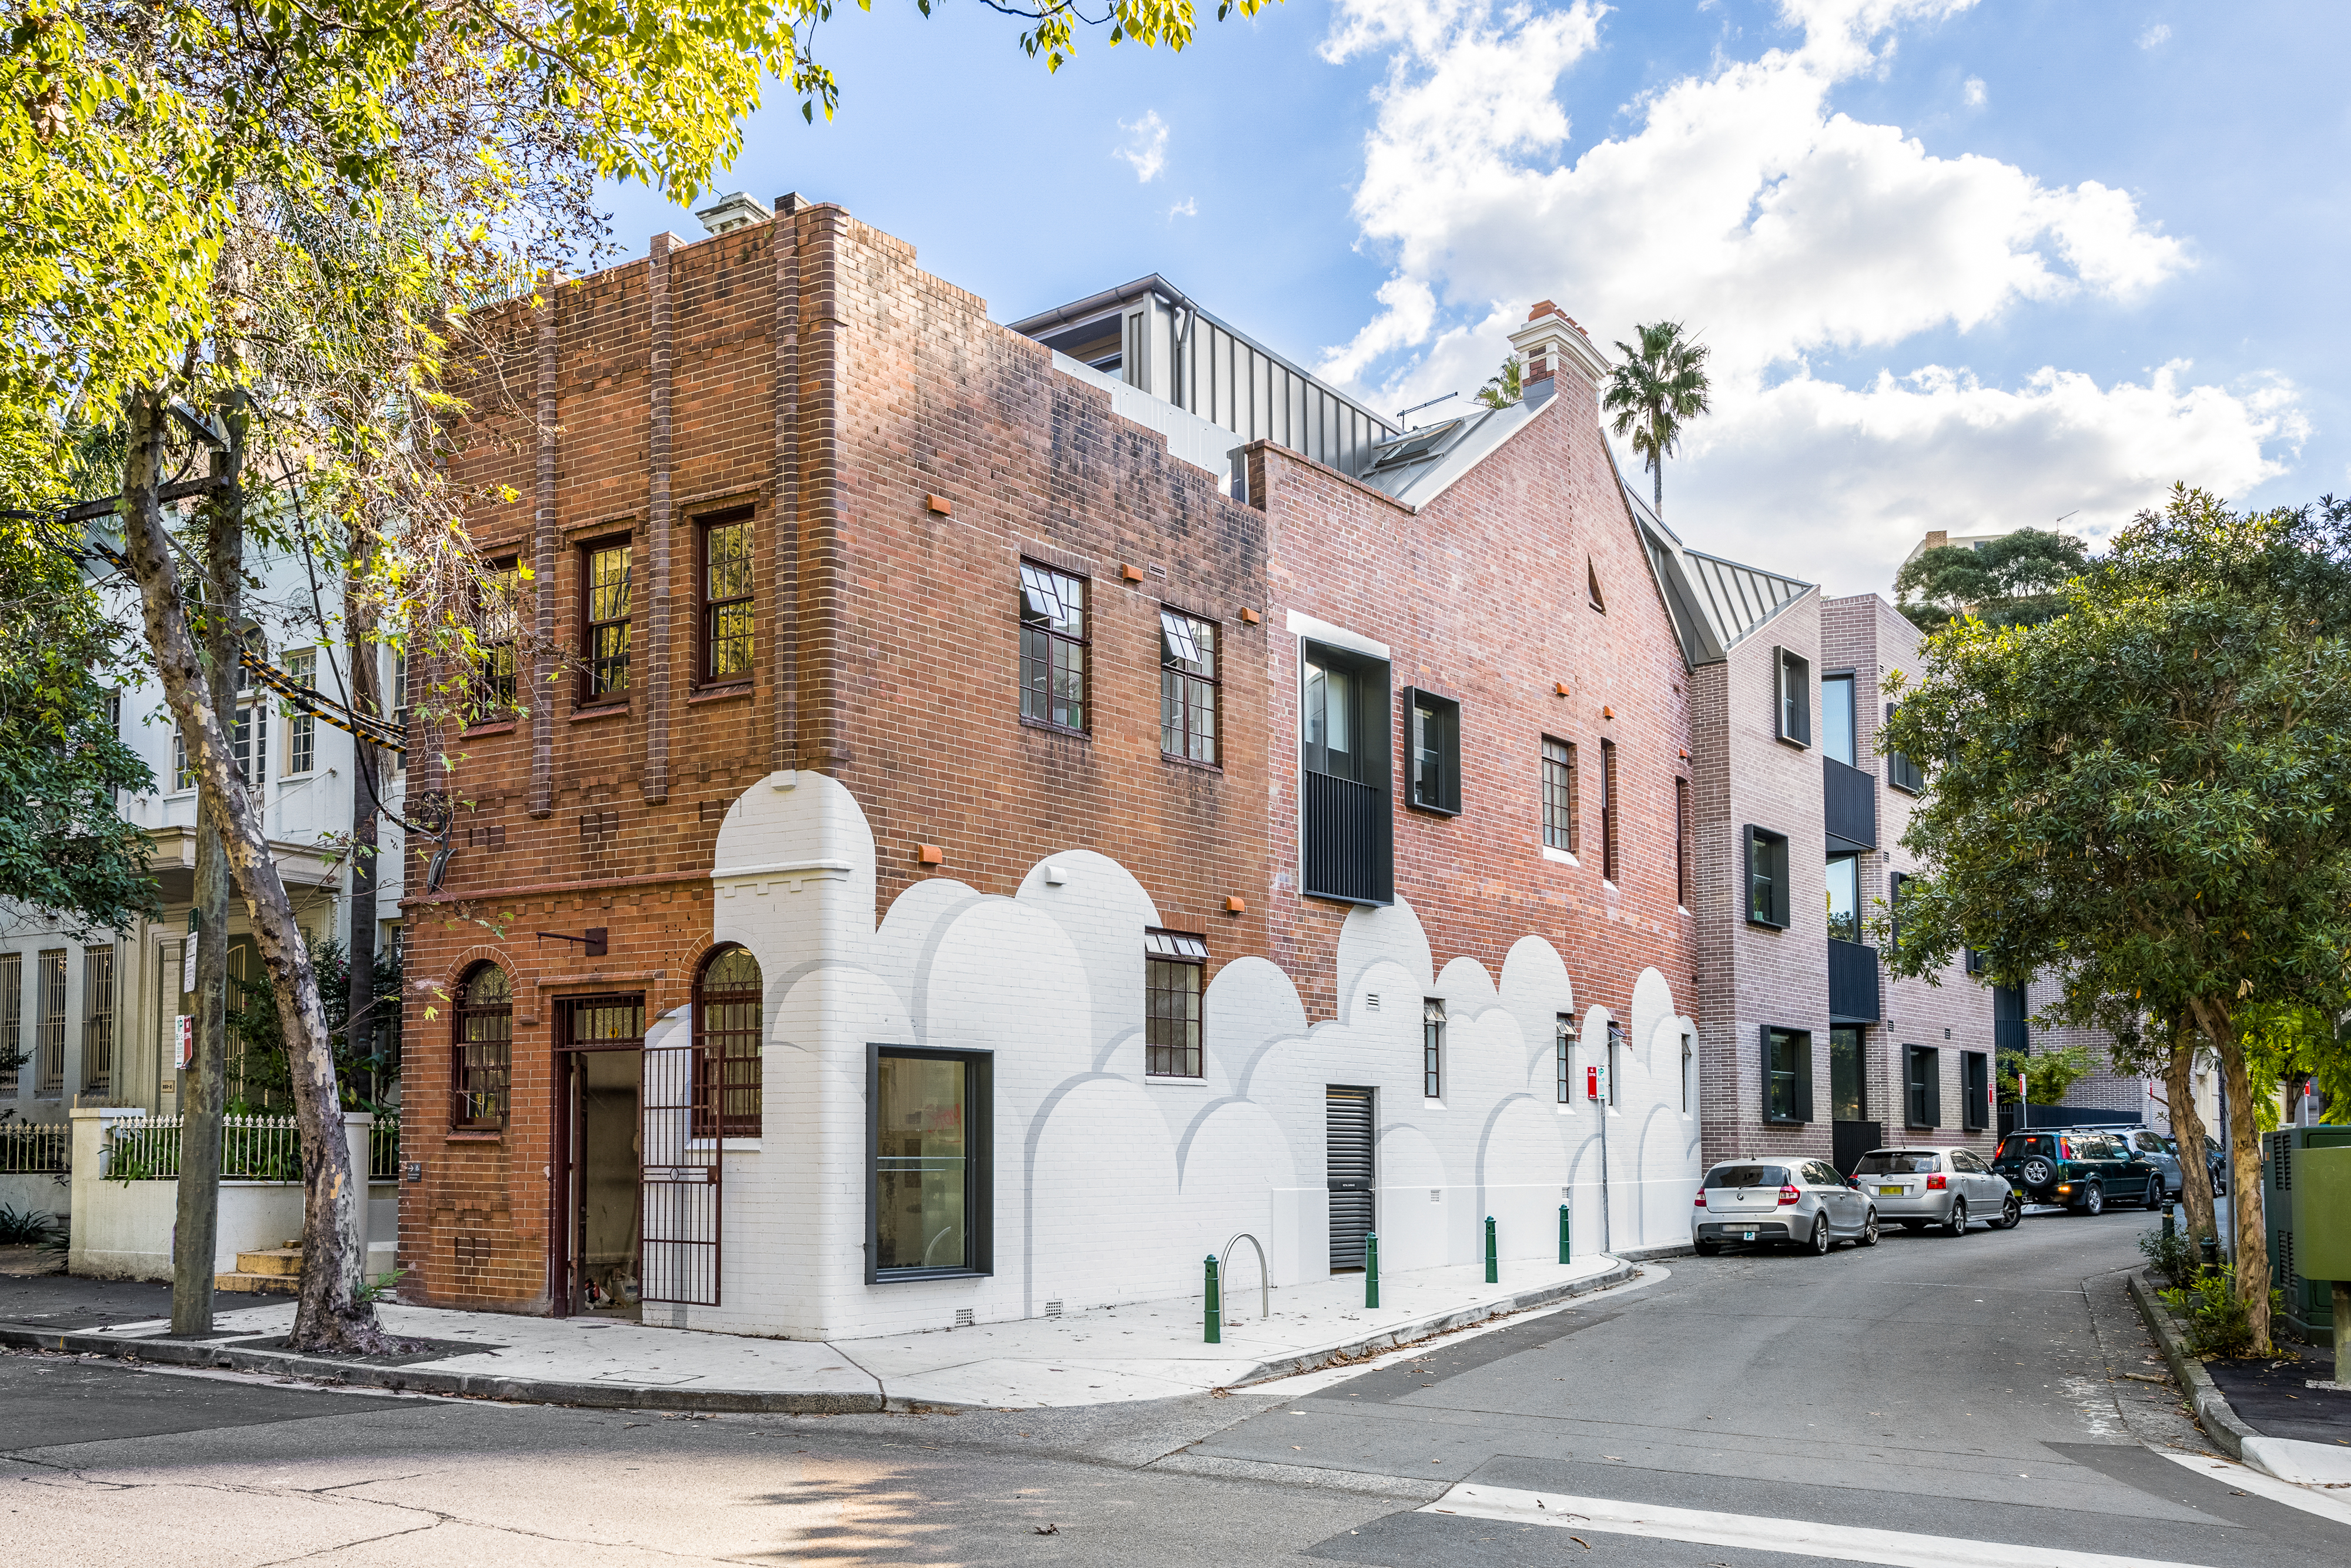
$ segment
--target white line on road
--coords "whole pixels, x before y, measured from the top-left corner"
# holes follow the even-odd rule
[[[1813,1522],[1806,1521],[1723,1513],[1461,1483],[1420,1511],[1743,1549],[1797,1553],[1903,1568],[2187,1568],[2158,1560]]]
[[[2341,1500],[2314,1489],[2281,1479],[2246,1465],[2201,1455],[2189,1455],[2150,1447],[2149,1451],[2229,1486],[2346,1525],[2351,1525],[2351,1500]]]

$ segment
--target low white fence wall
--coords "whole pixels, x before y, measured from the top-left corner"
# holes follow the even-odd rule
[[[152,1117],[138,1110],[95,1108],[72,1111],[74,1181],[70,1184],[70,1273],[92,1277],[167,1281],[171,1278],[177,1205],[178,1119]],[[302,1234],[304,1190],[300,1181],[253,1179],[225,1175],[219,1185],[215,1273],[235,1270],[236,1252],[274,1248]],[[225,1169],[299,1170],[277,1157],[295,1149],[289,1118],[231,1118],[224,1129]],[[397,1231],[397,1187],[390,1181],[371,1184],[363,1215],[371,1275],[392,1270]],[[356,1169],[369,1169],[373,1115],[347,1113],[343,1125]]]

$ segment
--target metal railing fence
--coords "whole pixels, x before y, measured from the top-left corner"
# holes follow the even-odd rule
[[[70,1170],[71,1124],[12,1122],[0,1124],[0,1174],[64,1174]]]
[[[300,1144],[296,1120],[289,1116],[224,1117],[221,1132],[220,1176],[225,1180],[290,1182],[301,1180]],[[129,1118],[110,1124],[107,1148],[107,1177],[115,1181],[177,1180],[182,1166],[182,1117],[172,1115]]]
[[[369,1178],[372,1181],[390,1182],[399,1180],[401,1123],[399,1117],[379,1114],[370,1131]]]

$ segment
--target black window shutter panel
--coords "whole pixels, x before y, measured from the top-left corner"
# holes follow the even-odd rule
[[[1753,858],[1756,852],[1755,831],[1752,825],[1748,825],[1741,835],[1741,890],[1742,905],[1748,918],[1752,919],[1754,915],[1753,883]]]
[[[1772,685],[1773,715],[1773,733],[1782,738],[1791,738],[1789,710],[1787,703],[1788,652],[1784,647],[1775,645],[1772,650],[1773,682]]]
[[[1927,1087],[1927,1121],[1931,1127],[1941,1128],[1943,1122],[1940,1097],[1940,1075],[1939,1052],[1936,1048],[1928,1047],[1923,1051]]]
[[[1810,695],[1811,684],[1809,662],[1800,657],[1791,659],[1790,675],[1793,685],[1793,722],[1797,733],[1792,737],[1807,747],[1812,743]]]
[[[1443,808],[1458,814],[1462,809],[1460,747],[1462,722],[1460,705],[1455,704],[1447,714],[1444,750],[1445,759],[1443,797]]]
[[[1762,1112],[1767,1122],[1777,1116],[1772,1099],[1773,1050],[1772,1029],[1767,1025],[1760,1028],[1762,1100]]]
[[[1796,1066],[1797,1071],[1794,1114],[1798,1121],[1808,1123],[1813,1119],[1813,1054],[1811,1035],[1807,1032],[1799,1036],[1796,1050]]]

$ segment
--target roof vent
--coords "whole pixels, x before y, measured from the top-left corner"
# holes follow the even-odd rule
[[[767,221],[770,215],[770,210],[747,193],[739,191],[721,196],[712,206],[695,209],[695,215],[712,235],[723,235],[735,229]]]

